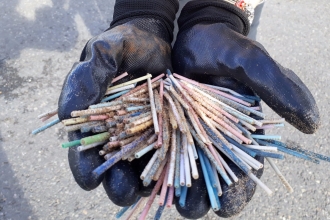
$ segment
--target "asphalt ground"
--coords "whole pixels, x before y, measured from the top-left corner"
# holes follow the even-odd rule
[[[67,150],[60,148],[60,143],[66,141],[67,137],[63,127],[59,124],[36,136],[31,135],[32,130],[43,124],[37,120],[37,115],[56,107],[63,80],[74,62],[78,60],[81,50],[88,39],[100,33],[107,28],[112,19],[113,2],[97,0],[92,1],[66,0],[37,0],[31,1],[0,1],[0,220],[33,219],[113,219],[115,213],[120,209],[110,202],[101,187],[91,192],[84,191],[77,186],[71,174],[67,160]],[[279,63],[294,70],[310,89],[318,104],[323,124],[314,135],[304,135],[288,124],[283,128],[271,132],[282,135],[284,141],[289,140],[299,143],[308,149],[323,154],[330,155],[329,142],[329,107],[330,31],[329,27],[330,17],[330,2],[326,0],[308,1],[304,0],[288,1],[273,0],[266,2],[259,29],[258,40]],[[330,219],[330,202],[329,163],[323,162],[318,165],[287,156],[285,160],[276,162],[294,189],[293,194],[288,194],[267,163],[261,180],[275,192],[270,198],[259,187],[252,200],[240,214],[232,219]],[[182,219],[173,207],[165,211],[162,219]],[[211,210],[203,219],[217,219]],[[271,117],[276,115],[264,104],[266,114]],[[156,211],[154,206],[149,217]]]

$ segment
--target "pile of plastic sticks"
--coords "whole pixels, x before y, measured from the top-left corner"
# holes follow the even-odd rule
[[[289,192],[294,191],[272,160],[277,159],[284,159],[284,153],[319,164],[319,159],[330,161],[328,157],[295,147],[288,146],[280,141],[281,137],[277,135],[254,134],[258,130],[262,130],[284,126],[284,119],[266,119],[261,110],[259,97],[241,94],[226,88],[213,86],[199,83],[168,71],[166,79],[164,74],[152,79],[150,74],[124,83],[109,87],[104,98],[101,103],[89,106],[86,110],[75,111],[71,113],[72,118],[62,121],[67,131],[94,132],[94,135],[62,144],[62,148],[75,147],[81,152],[99,146],[103,146],[99,153],[106,161],[94,170],[92,175],[96,177],[102,174],[120,160],[131,160],[143,159],[145,154],[149,152],[153,154],[140,177],[146,187],[153,181],[157,182],[150,196],[146,198],[140,198],[132,207],[125,207],[117,214],[117,218],[122,217],[126,219],[133,218],[145,219],[160,190],[160,195],[158,199],[159,208],[154,218],[159,219],[165,207],[171,207],[174,196],[180,197],[179,204],[184,207],[188,188],[192,186],[192,179],[200,178],[196,164],[196,159],[200,162],[211,205],[214,211],[220,210],[221,206],[219,198],[222,194],[220,178],[229,186],[236,182],[240,181],[223,158],[228,158],[268,194],[272,195],[272,191],[250,171],[263,168],[263,164],[254,158],[258,155],[265,157]],[[59,122],[58,118],[32,133],[35,134]],[[56,114],[56,110],[38,116],[45,120]],[[115,83],[118,79],[125,77],[126,73],[111,81]],[[137,88],[135,83],[148,80]]]

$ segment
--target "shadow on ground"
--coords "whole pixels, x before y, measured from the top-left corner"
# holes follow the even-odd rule
[[[112,19],[112,7],[109,7],[109,1],[99,0],[88,1],[74,0],[46,0],[42,2],[47,4],[40,4],[38,0],[30,1],[15,0],[8,2],[0,1],[1,16],[0,23],[1,28],[0,33],[0,49],[0,59],[10,59],[17,58],[22,50],[26,48],[33,48],[46,50],[69,51],[77,42],[78,31],[75,21],[76,15],[80,16],[88,29],[93,36],[99,34],[108,27]]]
[[[11,92],[16,88],[21,87],[25,87],[30,79],[20,77],[17,73],[17,69],[5,65],[5,60],[18,59],[23,50],[28,48],[61,52],[71,51],[77,43],[79,32],[76,21],[78,17],[93,36],[103,32],[109,25],[112,19],[112,7],[109,7],[111,1],[97,0],[88,1],[76,0],[35,0],[31,1],[17,0],[6,2],[0,0],[0,92],[4,96],[6,103],[18,97],[16,93]],[[0,133],[0,220],[15,219],[36,219],[32,206],[28,203],[34,198],[26,198],[26,193],[29,189],[23,187],[18,180],[26,179],[25,177],[17,176],[17,172],[9,160],[6,152],[3,146],[5,143]],[[0,107],[7,107],[3,102]],[[32,76],[37,79],[43,76]],[[21,59],[29,59],[27,56]]]
[[[2,137],[0,132],[0,220],[13,219],[35,219],[33,212],[30,206],[28,200],[24,196],[24,189],[20,185],[16,177],[15,176],[15,172],[12,167],[10,163],[2,146]]]

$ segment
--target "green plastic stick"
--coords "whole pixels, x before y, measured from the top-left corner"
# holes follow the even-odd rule
[[[65,142],[67,143],[62,143],[62,148],[67,148],[80,145],[80,140],[74,140],[76,141]]]
[[[102,133],[95,135],[83,138],[80,141],[81,145],[85,146],[86,145],[92,144],[92,143],[104,141],[110,138],[110,134],[109,132],[106,132]]]

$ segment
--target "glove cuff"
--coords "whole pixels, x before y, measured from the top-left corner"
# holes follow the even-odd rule
[[[137,27],[157,35],[170,43],[173,39],[173,35],[174,23],[175,17],[179,7],[179,3],[178,0],[138,0],[116,0],[114,8],[113,20],[110,25],[110,29],[128,22],[132,21]],[[135,23],[134,20],[139,20]]]
[[[180,16],[178,20],[178,24],[181,31],[188,29],[197,24],[203,23],[204,24],[223,23],[233,30],[242,34],[246,36],[249,32],[250,28],[250,24],[248,18],[248,14],[244,11],[233,4],[226,1],[220,0],[204,0],[202,1],[191,1],[186,4],[183,8]]]

